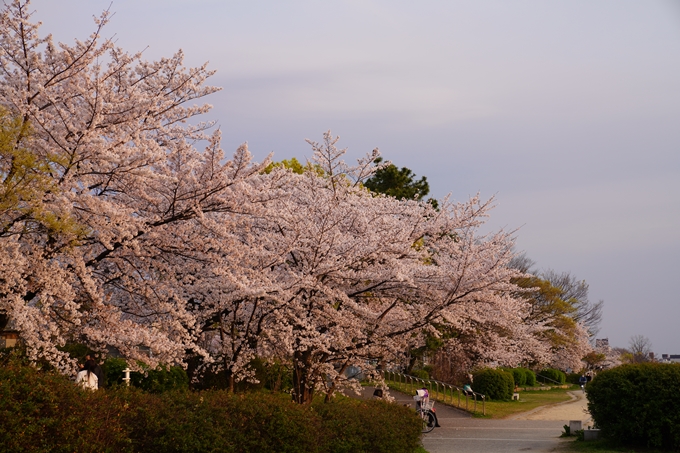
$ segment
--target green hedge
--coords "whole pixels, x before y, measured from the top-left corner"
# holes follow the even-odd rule
[[[511,400],[515,385],[512,373],[498,369],[487,369],[481,370],[474,374],[474,381],[473,390],[484,395],[488,398],[495,400]]]
[[[547,368],[538,373],[540,376],[538,376],[539,382],[541,376],[549,378],[550,380],[544,383],[549,385],[557,383],[562,384],[566,384],[566,374],[560,370],[549,368]]]
[[[172,391],[156,394],[133,388],[117,387],[107,390],[85,391],[63,376],[52,372],[39,371],[16,360],[5,361],[0,366],[0,444],[5,452],[150,452],[303,452],[334,453],[356,451],[413,453],[419,444],[422,423],[412,409],[379,401],[364,401],[342,398],[327,404],[316,402],[311,407],[293,404],[289,394],[265,392],[233,394],[221,390],[196,392]]]
[[[581,373],[570,373],[566,375],[566,382],[571,384],[580,385],[580,381],[579,380],[582,375]]]
[[[530,370],[526,368],[520,367],[516,367],[518,368],[507,369],[508,372],[512,373],[515,385],[519,387],[530,386],[536,386],[536,375]]]
[[[173,390],[185,390],[189,388],[189,379],[187,373],[181,367],[175,366],[168,367],[164,365],[159,365],[155,370],[143,365],[144,372],[130,372],[131,385],[152,393],[160,393]],[[127,368],[127,363],[124,359],[116,358],[109,358],[104,363],[102,367],[107,381],[110,385],[122,385],[124,375],[123,370]]]
[[[626,365],[600,372],[588,385],[587,397],[590,414],[603,436],[628,446],[644,446],[667,449],[680,450],[680,364],[658,364],[651,363]]]
[[[526,375],[523,369],[521,368],[515,368],[511,369],[506,370],[511,373],[513,376],[514,382],[516,386],[525,386],[526,384]]]

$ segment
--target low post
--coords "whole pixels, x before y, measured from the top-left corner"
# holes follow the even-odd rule
[[[129,388],[130,382],[130,373],[131,371],[128,366],[127,368],[123,370],[125,376],[123,379],[123,380]]]
[[[580,420],[570,420],[569,423],[570,432],[572,435],[577,431],[582,429],[582,421]]]

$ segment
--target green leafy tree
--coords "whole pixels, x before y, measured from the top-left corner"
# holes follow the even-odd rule
[[[0,107],[0,236],[32,233],[37,232],[46,233],[48,242],[54,242],[55,235],[69,236],[73,239],[79,235],[81,228],[70,215],[61,212],[51,201],[58,196],[58,188],[52,176],[52,165],[60,163],[54,155],[39,155],[31,151],[27,145],[32,137],[31,125],[23,118]]]
[[[400,199],[423,199],[429,192],[429,185],[425,176],[417,180],[415,174],[409,169],[405,167],[399,168],[392,164],[381,166],[364,184],[368,189],[374,192],[388,195]],[[427,200],[436,207],[438,203],[433,199]],[[379,165],[383,159],[379,157],[374,162]]]
[[[297,158],[294,157],[289,160],[285,159],[279,162],[272,162],[264,168],[263,173],[268,174],[272,172],[276,168],[283,168],[288,169],[297,174],[302,174],[308,171],[313,171],[319,175],[319,176],[323,176],[323,171],[317,164],[316,166],[309,163],[303,165]]]

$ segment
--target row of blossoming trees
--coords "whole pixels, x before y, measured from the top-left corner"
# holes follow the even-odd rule
[[[69,373],[75,362],[58,347],[74,341],[102,351],[115,349],[125,357],[150,363],[181,363],[191,356],[225,368],[233,381],[248,378],[253,357],[285,359],[294,366],[294,398],[299,402],[308,402],[316,389],[331,393],[346,384],[342,371],[354,364],[369,372],[371,364],[400,362],[405,352],[447,328],[450,347],[474,351],[478,363],[577,363],[587,350],[587,335],[577,336],[568,347],[555,352],[545,340],[546,323],[525,321],[530,308],[511,281],[522,275],[507,265],[513,256],[511,236],[504,232],[482,236],[477,232],[491,205],[476,198],[460,204],[443,199],[438,210],[419,200],[401,200],[369,192],[361,183],[373,172],[377,151],[351,166],[345,164],[335,138],[327,132],[322,143],[311,142],[314,165],[300,175],[281,166],[263,172],[268,162],[254,163],[245,144],[228,161],[222,154],[219,131],[209,133],[210,123],[186,122],[210,108],[192,102],[217,90],[204,84],[211,73],[205,67],[186,69],[180,53],[153,63],[127,53],[100,36],[109,14],[105,13],[96,22],[96,32],[71,46],[40,37],[26,1],[16,0],[4,8],[0,20],[0,106],[3,110],[2,197],[0,208],[0,310],[11,317],[32,359],[45,359]],[[198,141],[208,144],[202,151],[195,148]]]

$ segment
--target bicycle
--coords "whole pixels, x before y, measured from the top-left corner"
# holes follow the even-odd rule
[[[438,423],[434,406],[434,402],[429,400],[429,395],[427,389],[420,390],[417,390],[414,399],[416,402],[416,411],[423,423],[422,430],[423,433],[430,433],[434,428],[439,426]]]

